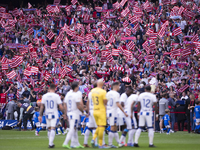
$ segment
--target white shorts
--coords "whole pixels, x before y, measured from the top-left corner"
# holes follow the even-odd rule
[[[57,123],[57,119],[59,118],[55,118],[53,119],[46,119],[47,127],[47,128],[52,127],[56,127]]]
[[[200,118],[196,118],[196,124],[197,126],[200,122]]]
[[[150,112],[140,112],[139,121],[139,127],[144,127],[146,122],[148,128],[152,128],[153,126],[152,122],[153,124],[152,120],[153,114]]]
[[[97,128],[97,127],[94,116],[93,117],[93,112],[94,111],[90,112],[89,119],[89,123],[88,121],[86,125],[90,128]]]
[[[48,126],[46,124],[42,123],[41,122],[41,126],[42,128]]]
[[[112,113],[108,113],[107,115],[109,124],[111,126],[117,125],[118,123],[117,124],[118,120],[117,114]]]
[[[170,125],[166,125],[165,128],[170,128]]]
[[[132,129],[134,129],[132,128],[137,129],[137,123],[135,117],[134,117],[131,119],[130,117],[126,117],[125,119],[126,121],[126,125],[128,130]]]
[[[118,117],[118,125],[121,126],[126,124],[125,117]]]
[[[41,123],[40,122],[36,122],[35,125],[37,128],[41,126]]]

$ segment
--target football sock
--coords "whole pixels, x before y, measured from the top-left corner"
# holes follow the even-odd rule
[[[138,128],[135,134],[135,142],[134,143],[138,144],[138,140],[140,136],[141,132],[141,130],[142,129]]]
[[[119,133],[118,135],[117,131],[115,131],[114,136],[116,140],[117,143],[119,143]]]
[[[48,139],[50,137],[50,133],[52,132],[49,131],[52,131],[48,129],[47,136],[48,134]]]
[[[94,131],[93,140],[95,140],[97,138],[99,130],[99,127],[97,127],[95,133]]]
[[[168,128],[163,128],[163,131],[166,131],[167,129]]]
[[[154,133],[153,128],[150,128],[148,132],[150,133],[148,133],[149,137],[149,145],[153,145],[153,143]]]
[[[126,134],[123,133],[121,136],[120,141],[120,143],[124,142],[125,144]]]
[[[170,131],[170,128],[168,128],[167,133],[171,132]]]
[[[53,144],[54,139],[55,135],[55,130],[51,130],[49,140],[49,145],[52,146]]]
[[[61,128],[60,126],[60,130],[63,134],[64,132],[62,126]]]
[[[84,134],[88,128],[88,126],[86,126],[83,132]]]
[[[94,129],[92,130],[93,138],[96,131],[96,129]],[[95,145],[99,144],[97,142],[97,137],[95,140]]]
[[[84,144],[88,144],[88,137],[89,139],[90,130],[89,129],[85,131],[84,140]]]
[[[113,132],[115,132],[111,130],[108,134],[109,141],[109,145],[112,145],[114,134]]]
[[[71,129],[70,127],[70,129],[66,136],[65,140],[63,144],[66,145],[67,145],[71,138],[73,137],[74,133],[74,128]]]
[[[39,133],[42,129],[42,127],[41,127],[37,130],[38,132]]]
[[[58,131],[56,127],[55,131],[56,129],[56,134],[58,134]]]
[[[134,144],[133,143],[133,137],[136,130],[135,129],[131,129],[130,131],[129,129],[128,136],[129,134],[128,139],[128,143]]]
[[[99,146],[102,146],[103,144],[103,138],[105,127],[97,127],[99,128],[98,131],[99,142]]]
[[[83,131],[83,127],[81,127],[81,133],[83,133],[84,129]]]

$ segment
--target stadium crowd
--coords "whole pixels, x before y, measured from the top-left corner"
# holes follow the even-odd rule
[[[92,89],[92,85],[98,78],[103,78],[105,82],[104,90],[109,91],[112,83],[117,80],[121,82],[119,94],[124,93],[127,86],[131,86],[135,93],[144,91],[144,86],[148,84],[152,86],[152,91],[162,103],[158,104],[159,108],[159,115],[164,117],[166,108],[170,109],[171,114],[172,130],[174,130],[175,121],[179,122],[179,130],[184,130],[180,126],[187,119],[189,133],[191,124],[191,130],[194,130],[194,111],[195,101],[200,100],[200,87],[199,83],[200,77],[199,69],[200,61],[199,57],[200,51],[200,44],[199,40],[200,32],[199,28],[200,20],[200,15],[199,1],[188,0],[160,0],[159,2],[126,0],[118,1],[112,0],[88,1],[87,4],[73,0],[65,5],[59,5],[59,1],[54,0],[55,5],[47,4],[43,6],[39,5],[33,7],[29,2],[27,7],[10,10],[0,6],[0,96],[1,110],[4,118],[10,119],[14,119],[13,114],[16,108],[11,105],[17,101],[27,102],[34,107],[40,103],[42,95],[47,92],[50,84],[53,83],[57,86],[56,92],[60,94],[63,98],[70,89],[70,86],[73,81],[79,81],[79,90],[82,91],[84,104],[86,104],[88,93]],[[156,115],[156,130],[159,130],[159,117]]]

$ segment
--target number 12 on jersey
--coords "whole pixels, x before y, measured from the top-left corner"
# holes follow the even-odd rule
[[[147,108],[150,108],[150,100],[148,99],[143,99],[143,106]]]

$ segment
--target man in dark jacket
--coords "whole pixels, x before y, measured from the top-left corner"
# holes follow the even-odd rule
[[[168,100],[168,107],[171,113],[170,113],[171,127],[174,132],[175,117],[175,113],[173,113],[174,111],[177,99],[174,97],[174,93],[170,93],[169,96],[170,96]]]
[[[186,117],[184,113],[181,112],[185,112],[185,106],[180,106],[180,104],[177,104],[177,108],[175,109],[177,121],[178,123],[178,127],[179,131],[183,131],[184,129],[184,124]]]

